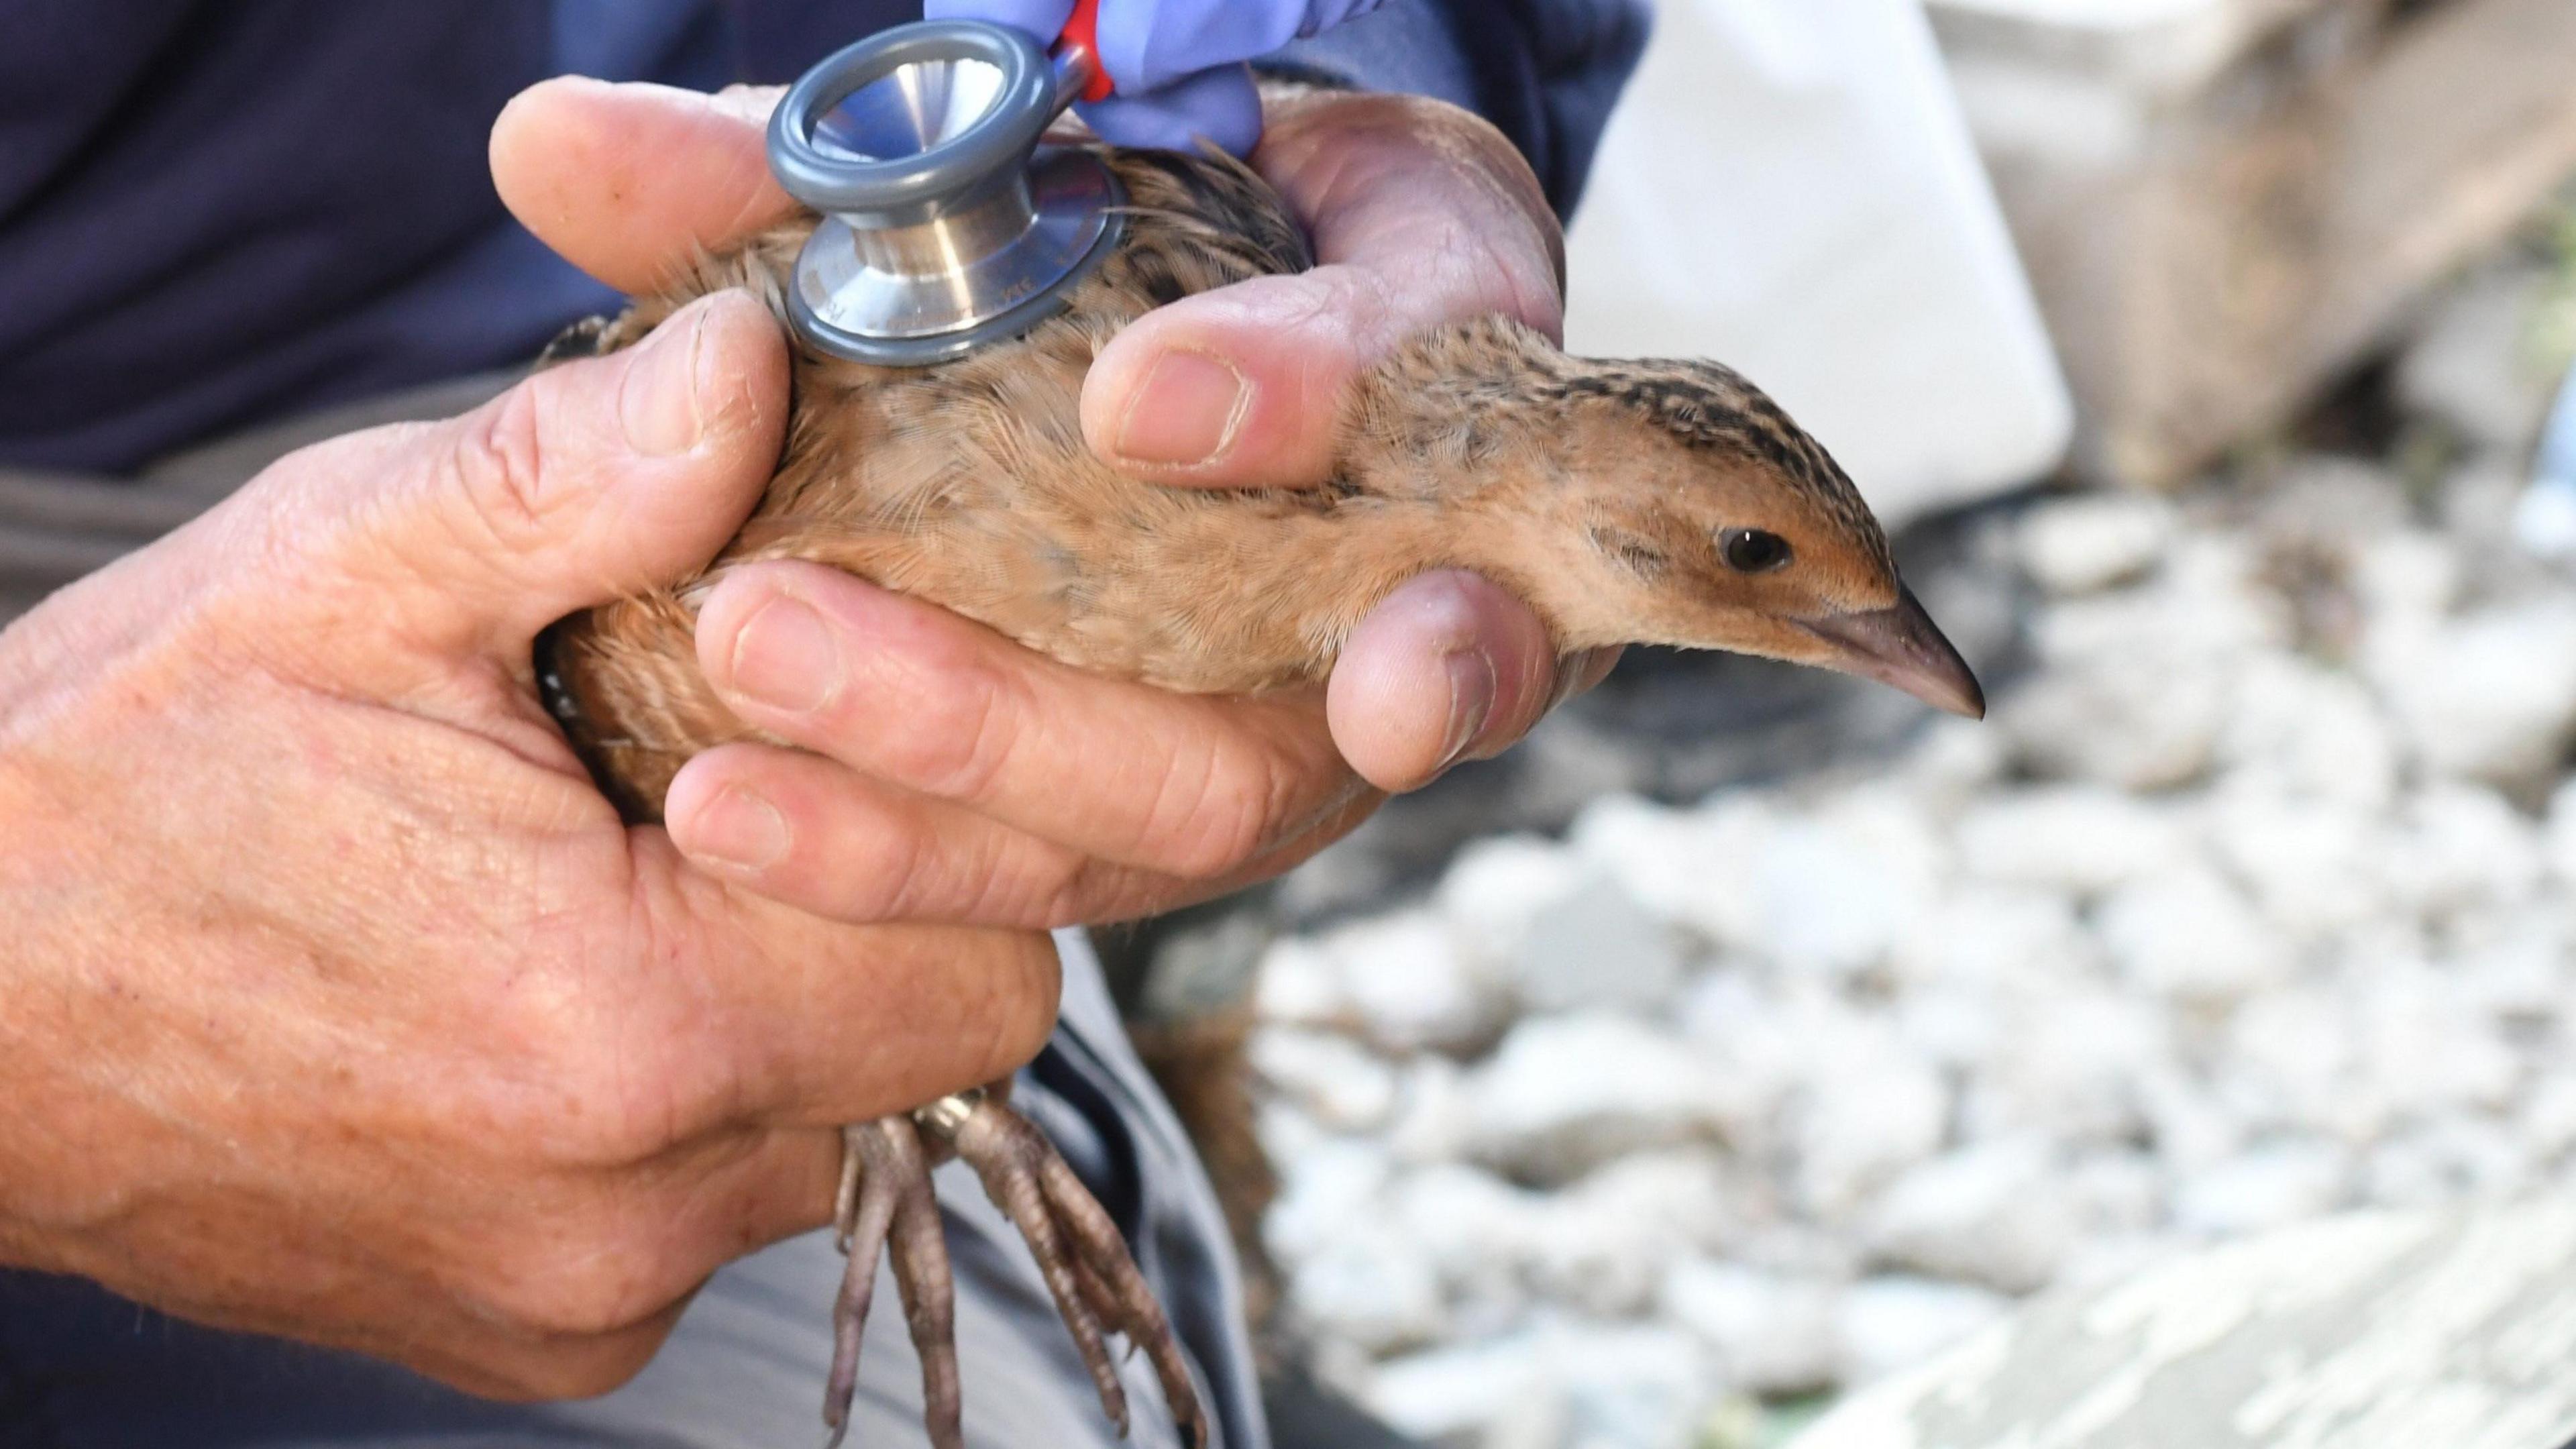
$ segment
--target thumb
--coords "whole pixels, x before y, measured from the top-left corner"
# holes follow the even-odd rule
[[[299,521],[290,532],[311,576],[342,585],[411,645],[442,655],[522,658],[537,632],[568,613],[679,578],[711,557],[747,517],[777,463],[787,408],[787,355],[769,311],[746,292],[711,295],[674,314],[633,349],[541,371],[477,410],[445,422],[373,430],[312,448],[279,464],[270,503]]]

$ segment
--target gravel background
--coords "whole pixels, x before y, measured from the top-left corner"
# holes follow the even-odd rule
[[[1920,529],[1902,547],[1927,603],[1984,671],[1997,704],[1989,723],[1934,722],[1896,693],[1740,660],[1642,656],[1508,760],[1458,773],[1291,877],[1274,903],[1295,928],[1259,958],[1253,1060],[1266,1085],[1260,1132],[1285,1181],[1264,1233],[1286,1283],[1286,1325],[1320,1377],[1411,1434],[1493,1446],[1742,1446],[1771,1441],[1821,1398],[1916,1360],[2047,1286],[2100,1281],[2187,1246],[2351,1207],[2511,1195],[2576,1180],[2576,575],[2528,555],[2513,533],[2523,470],[2576,309],[2537,242],[2468,277],[2300,436],[2259,448],[2180,498],[2033,496]]]

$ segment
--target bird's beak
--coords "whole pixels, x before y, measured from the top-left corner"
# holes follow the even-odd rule
[[[1910,592],[1900,583],[1896,602],[1887,608],[1798,621],[1799,627],[1827,643],[1834,651],[1830,667],[1894,686],[1938,708],[1972,719],[1982,719],[1986,710],[1983,692],[1971,669]]]

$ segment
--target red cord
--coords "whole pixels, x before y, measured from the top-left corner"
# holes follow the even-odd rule
[[[1089,57],[1090,77],[1080,97],[1086,102],[1098,102],[1114,94],[1115,85],[1106,70],[1098,45],[1097,30],[1099,0],[1077,0],[1059,39],[1059,48],[1079,49]]]

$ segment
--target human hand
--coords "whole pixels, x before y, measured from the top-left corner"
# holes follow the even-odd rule
[[[1419,786],[1457,760],[1499,753],[1556,700],[1607,670],[1607,654],[1559,661],[1536,614],[1484,579],[1448,570],[1408,582],[1357,629],[1324,694],[1247,700],[1181,696],[1074,672],[942,612],[820,567],[780,564],[732,570],[703,605],[700,661],[738,715],[813,752],[734,744],[698,756],[675,780],[664,808],[674,838],[697,859],[777,897],[846,919],[931,918],[1038,924],[1119,919],[1169,908],[1286,869],[1363,819],[1383,790]],[[1301,277],[1266,279],[1166,307],[1127,329],[1091,373],[1084,414],[1094,445],[1149,477],[1183,486],[1321,483],[1343,391],[1358,371],[1414,328],[1499,309],[1552,328],[1557,314],[1557,234],[1527,170],[1497,133],[1451,108],[1405,98],[1334,96],[1284,107],[1256,160],[1311,219],[1326,265]],[[561,79],[518,98],[494,133],[495,182],[514,211],[557,251],[614,287],[647,291],[689,257],[792,215],[764,168],[761,131],[774,92],[716,96]],[[840,681],[817,709],[764,703],[743,675],[786,647],[769,629],[803,611]],[[1166,462],[1193,428],[1214,439],[1231,404],[1153,375],[1164,352],[1222,359],[1255,386],[1236,431],[1203,462]],[[899,689],[902,710],[868,707]]]
[[[624,828],[532,697],[531,638],[563,613],[687,573],[738,527],[774,467],[787,406],[785,349],[766,311],[738,292],[706,299],[629,354],[552,369],[464,419],[351,435],[286,458],[196,524],[59,594],[0,637],[0,1103],[0,1262],[80,1275],[190,1318],[369,1351],[485,1394],[558,1397],[603,1391],[642,1366],[704,1276],[744,1251],[828,1219],[841,1151],[837,1128],[1005,1074],[1035,1053],[1053,1022],[1056,958],[1043,935],[958,928],[838,926],[748,894],[690,867],[659,830]]]
[[[1076,111],[1104,138],[1121,145],[1191,150],[1204,138],[1238,156],[1251,152],[1261,133],[1262,103],[1245,62],[1274,52],[1295,39],[1312,36],[1375,8],[1380,0],[1101,0],[1097,13],[1098,59],[1119,90],[1107,100],[1081,104]],[[1007,24],[1050,42],[1064,30],[1075,0],[926,0],[925,15],[931,19],[972,18]]]

